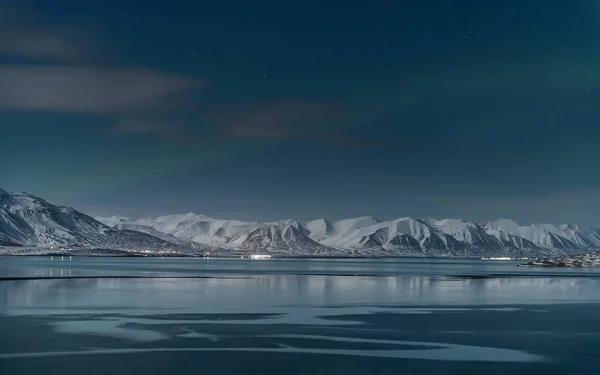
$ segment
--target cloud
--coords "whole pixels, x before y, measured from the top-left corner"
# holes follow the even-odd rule
[[[132,117],[118,121],[113,129],[115,134],[136,134],[155,135],[165,140],[185,145],[195,145],[210,142],[238,138],[257,138],[283,140],[302,140],[323,142],[343,146],[362,147],[381,146],[386,145],[385,141],[372,140],[349,136],[342,133],[339,128],[340,124],[345,125],[344,120],[348,118],[348,111],[336,106],[307,101],[288,100],[256,102],[248,105],[233,107],[225,107],[207,112],[202,116],[204,121],[198,122],[194,126],[172,121],[167,118]],[[198,132],[198,127],[202,127],[201,131],[202,137],[195,136]]]
[[[93,44],[86,40],[84,32],[65,26],[45,23],[34,8],[28,7],[23,4],[2,4],[0,8],[0,57],[7,57],[33,61],[70,61],[79,60],[91,54],[92,50],[87,46]]]
[[[40,60],[69,61],[78,59],[83,57],[90,53],[90,49],[81,43],[68,35],[79,35],[71,30],[70,34],[66,29],[43,29],[16,29],[4,30],[0,28],[0,56],[12,57],[30,60]]]
[[[206,121],[217,126],[226,137],[243,137],[300,140],[311,140],[350,146],[366,146],[378,144],[383,144],[383,142],[373,141],[356,137],[352,137],[341,134],[336,127],[345,122],[351,117],[352,111],[347,108],[320,102],[301,100],[271,100],[242,106],[223,108],[209,112],[204,117]]]
[[[206,86],[202,79],[148,69],[101,67],[95,57],[106,54],[98,52],[98,43],[88,38],[85,30],[76,30],[66,25],[47,24],[37,9],[20,4],[19,6],[0,4],[0,57],[4,56],[19,61],[10,65],[0,63],[0,111],[39,111],[66,114],[102,115],[112,123],[112,134],[127,135],[153,135],[168,141],[188,145],[233,138],[261,138],[318,141],[341,145],[364,146],[373,142],[343,135],[336,128],[348,118],[348,109],[329,104],[303,100],[271,100],[239,106],[229,106],[200,114],[196,111],[198,126],[204,127],[202,137],[195,137],[187,132],[194,122],[189,122],[187,127],[173,119],[178,115],[172,111],[193,103],[193,92]]]
[[[203,88],[205,83],[202,79],[142,68],[114,68],[115,62],[109,67],[103,67],[97,56],[106,54],[98,49],[99,42],[91,40],[85,29],[48,23],[37,9],[24,2],[0,5],[0,57],[10,57],[14,64],[0,64],[0,110],[23,111],[46,111],[59,113],[110,114],[117,118],[130,111],[154,112],[166,108],[172,108],[188,102],[189,91]]]
[[[198,144],[206,141],[207,139],[189,136],[183,133],[183,125],[177,122],[166,120],[162,121],[154,119],[128,118],[130,119],[122,119],[118,120],[113,129],[113,132],[117,134],[150,135],[154,135],[166,140],[184,145]]]
[[[113,113],[123,111],[153,110],[177,104],[176,95],[204,87],[204,80],[144,69],[98,69],[69,66],[52,66],[0,65],[0,110],[27,110],[72,113]]]

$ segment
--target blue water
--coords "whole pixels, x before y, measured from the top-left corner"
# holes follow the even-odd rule
[[[292,259],[272,260],[140,258],[45,258],[0,258],[0,373],[15,374],[252,374],[256,373],[281,374],[439,374],[574,374],[595,373],[600,352],[600,271],[578,269],[534,269],[517,267],[517,262],[420,259],[371,260],[359,259]]]

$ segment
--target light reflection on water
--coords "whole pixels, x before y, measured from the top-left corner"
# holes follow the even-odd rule
[[[252,275],[299,274],[387,276],[405,275],[420,276],[485,275],[493,274],[520,275],[595,276],[600,278],[600,269],[554,268],[518,268],[519,261],[482,261],[478,260],[409,258],[395,259],[282,259],[260,260],[187,258],[75,258],[45,257],[3,257],[0,266],[0,277],[49,277],[72,276],[205,276],[228,277]]]
[[[220,313],[224,311],[264,311],[277,306],[383,305],[387,304],[410,305],[498,305],[532,303],[562,303],[600,301],[600,279],[591,278],[514,278],[455,279],[409,276],[369,277],[302,275],[279,275],[255,275],[245,279],[88,279],[22,280],[0,282],[0,313],[11,314],[21,314],[26,310],[32,313],[72,313],[76,310],[108,310],[147,313],[169,310],[180,312],[185,311],[197,313]]]
[[[4,328],[16,326],[9,342],[19,342],[23,329],[31,337],[41,325],[52,328],[52,340],[31,349],[29,341],[0,350],[0,360],[27,365],[29,358],[56,357],[56,368],[64,369],[63,357],[89,356],[86,361],[106,355],[149,353],[211,352],[203,360],[211,359],[214,352],[269,354],[269,358],[283,354],[322,355],[442,361],[456,369],[459,361],[476,362],[549,363],[562,354],[551,334],[556,330],[573,334],[596,333],[597,315],[579,312],[580,307],[597,309],[599,305],[576,305],[585,302],[600,302],[600,279],[596,270],[519,269],[514,262],[491,262],[456,260],[286,260],[266,261],[161,259],[77,259],[57,261],[44,258],[3,258],[0,277],[41,277],[46,279],[0,280],[0,323],[6,322]],[[502,277],[454,277],[466,275],[498,275]],[[582,360],[564,357],[563,361],[580,364]],[[157,276],[161,278],[122,278],[128,276]],[[76,351],[69,350],[73,343],[79,343]],[[584,357],[595,364],[595,356]],[[539,333],[545,334],[545,340],[538,340]]]

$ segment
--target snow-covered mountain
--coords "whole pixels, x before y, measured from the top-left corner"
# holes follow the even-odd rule
[[[253,222],[246,222],[234,220],[224,220],[214,219],[204,215],[197,215],[193,213],[186,213],[188,214],[169,215],[152,218],[133,219],[121,216],[116,216],[96,219],[110,226],[121,225],[127,225],[127,228],[147,232],[148,228],[158,232],[174,236],[174,237],[208,245],[220,246],[229,242],[240,235],[259,228],[264,225],[263,223]]]
[[[142,232],[112,228],[96,220],[69,207],[53,205],[38,197],[26,193],[12,194],[0,189],[0,246],[52,247],[57,246],[82,247],[96,247],[139,250],[144,249],[172,249],[177,247],[172,243]]]
[[[264,223],[217,219],[193,213],[136,219],[118,216],[94,219],[69,207],[53,205],[40,198],[26,193],[12,194],[0,189],[0,247],[43,247],[64,246],[84,248],[97,247],[118,250],[179,250],[199,253],[206,252],[223,255],[232,254],[266,253],[285,256],[306,256],[311,255],[334,256],[503,256],[528,257],[560,257],[600,250],[600,230],[587,226],[541,224],[522,225],[506,218],[485,223],[475,223],[460,219],[405,218],[383,221],[368,216],[334,221],[322,219],[305,222],[290,220]]]
[[[521,225],[511,220],[504,219],[486,223],[475,223],[460,219],[403,218],[386,221],[381,221],[372,217],[361,217],[335,221],[321,219],[305,222],[287,220],[270,223],[248,222],[233,220],[222,220],[189,213],[182,215],[173,215],[142,219],[133,219],[118,217],[97,219],[109,225],[122,225],[126,223],[130,229],[148,228],[183,239],[207,245],[218,245],[236,252],[269,252],[274,254],[293,255],[321,254],[326,255],[383,256],[497,256],[532,257],[563,256],[589,251],[600,248],[600,230],[569,225],[554,226],[549,224]]]
[[[217,250],[213,246],[204,244],[188,240],[182,239],[166,233],[158,231],[150,227],[138,225],[122,224],[118,224],[111,227],[114,229],[131,232],[140,232],[157,238],[172,244],[177,245],[177,248],[193,250],[197,252],[203,251],[203,253]]]
[[[600,242],[578,230],[569,229],[573,226],[564,225],[565,230],[561,230],[556,226],[549,224],[520,225],[514,221],[507,219],[501,219],[486,223],[484,228],[487,233],[514,245],[531,248],[531,244],[538,248],[544,249],[546,254],[553,255],[564,255],[573,254],[579,252],[583,249],[593,249],[600,246]]]
[[[188,213],[179,215],[169,215],[152,218],[133,219],[117,216],[97,219],[110,226],[130,229],[152,234],[160,233],[177,238],[209,246],[226,247],[232,253],[238,254],[267,252],[285,255],[334,255],[348,253],[321,244],[309,237],[310,232],[301,224],[292,220],[285,220],[271,223],[249,222],[234,220],[224,220],[214,219],[207,216]]]
[[[331,255],[348,255],[345,251],[324,245],[310,238],[310,231],[298,222],[293,220],[285,220],[279,222],[267,223],[257,228],[238,235],[229,242],[227,246],[237,249],[249,250],[253,253],[258,253],[265,252],[279,254],[310,255],[318,255],[322,256]]]
[[[318,241],[325,241],[333,237],[344,237],[349,235],[355,231],[363,228],[375,225],[381,222],[375,218],[366,216],[368,217],[362,217],[346,219],[332,222],[326,219],[320,219],[303,223],[303,226],[309,231],[312,238]]]
[[[477,248],[487,249],[490,248],[497,248],[501,246],[501,241],[497,238],[489,234],[480,226],[474,223],[461,219],[449,219],[437,220],[429,218],[424,220],[430,225],[449,235],[453,236],[457,240]]]
[[[317,233],[320,242],[332,247],[356,250],[366,253],[374,253],[384,255],[469,255],[467,246],[448,234],[444,233],[429,225],[422,220],[414,218],[403,218],[390,221],[381,222],[373,218],[368,218],[349,219],[331,223],[331,230],[327,233],[323,233],[320,229]],[[314,222],[307,223],[307,228],[315,227]]]

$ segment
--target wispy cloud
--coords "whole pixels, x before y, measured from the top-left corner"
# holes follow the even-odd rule
[[[90,55],[92,51],[84,33],[70,26],[50,24],[45,22],[34,8],[26,6],[24,2],[13,2],[0,5],[0,57],[6,57],[29,61],[70,61],[79,60]]]
[[[203,136],[194,136],[199,133],[192,124],[185,127],[183,123],[170,121],[164,118],[131,118],[119,121],[113,130],[119,134],[142,134],[158,136],[166,140],[187,145],[195,145],[212,141],[240,138],[255,138],[285,140],[303,140],[321,142],[342,146],[355,147],[385,146],[388,142],[345,135],[340,127],[349,116],[349,110],[339,107],[315,102],[295,100],[259,101],[249,105],[233,107],[225,107],[204,113],[201,124]]]
[[[174,110],[195,102],[194,92],[207,86],[203,79],[149,69],[120,67],[114,60],[108,67],[94,59],[98,56],[97,45],[89,35],[68,25],[46,24],[39,13],[33,8],[0,5],[0,57],[9,57],[13,64],[0,64],[0,111],[37,111],[67,114],[101,115],[112,122],[112,134],[151,135],[180,144],[193,145],[210,141],[235,138],[265,138],[285,140],[310,140],[348,146],[372,145],[371,141],[342,135],[337,126],[347,120],[350,110],[334,105],[307,100],[269,100],[237,106],[227,106],[206,112],[196,109],[196,121],[192,118],[183,123],[175,121]]]
[[[154,135],[168,141],[184,145],[191,145],[207,142],[207,137],[200,138],[187,135],[184,132],[184,127],[181,123],[169,120],[158,120],[157,119],[139,118],[135,118],[121,119],[117,121],[113,129],[115,134],[146,135]]]
[[[90,53],[90,49],[72,36],[78,34],[67,29],[53,28],[16,28],[14,29],[0,28],[0,56],[10,57],[29,60],[70,61],[82,58]]]
[[[131,110],[149,110],[170,105],[168,101],[178,94],[195,89],[205,86],[202,80],[149,70],[139,69],[93,69],[65,66],[58,67],[50,66],[0,66],[0,109],[9,110],[31,110],[73,113],[112,113]]]
[[[107,66],[96,58],[104,53],[98,49],[99,43],[87,32],[69,25],[59,25],[45,22],[43,15],[34,8],[23,2],[9,4],[0,4],[0,57],[8,58],[9,63],[0,64],[0,111],[39,111],[68,114],[100,115],[113,122],[116,132],[142,133],[153,134],[174,140],[179,139],[178,132],[169,120],[165,124],[141,119],[154,118],[157,112],[181,107],[193,101],[193,91],[205,87],[205,80],[195,77],[187,77],[172,73],[137,67],[119,67],[118,61],[113,61]]]
[[[373,145],[380,142],[354,137],[347,136],[340,133],[339,125],[347,121],[353,111],[341,106],[312,101],[288,99],[258,102],[243,106],[222,108],[205,114],[205,120],[217,126],[225,136],[299,140],[311,140],[350,146],[364,146]]]

